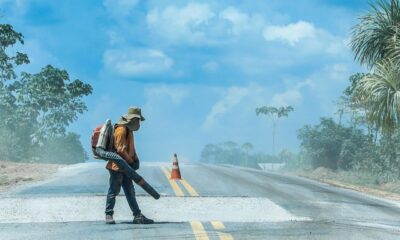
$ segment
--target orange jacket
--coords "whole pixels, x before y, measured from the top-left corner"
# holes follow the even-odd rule
[[[118,125],[115,126],[114,135],[114,148],[117,153],[129,164],[133,163],[133,161],[137,161],[138,157],[136,153],[134,144],[133,131],[130,131],[124,126]],[[108,161],[106,168],[111,170],[116,171],[122,172],[118,166],[112,161]],[[128,135],[128,138],[127,136],[127,132],[125,131],[129,131]]]

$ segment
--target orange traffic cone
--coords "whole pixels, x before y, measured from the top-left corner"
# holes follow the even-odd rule
[[[179,168],[177,156],[176,152],[174,155],[172,170],[171,173],[171,179],[181,179],[181,174]]]

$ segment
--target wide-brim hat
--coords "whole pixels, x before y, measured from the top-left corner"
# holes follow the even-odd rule
[[[128,110],[127,114],[123,115],[122,117],[126,119],[126,120],[130,120],[134,118],[138,118],[142,121],[146,120],[145,119],[142,114],[141,112],[141,108],[137,107],[130,107]]]

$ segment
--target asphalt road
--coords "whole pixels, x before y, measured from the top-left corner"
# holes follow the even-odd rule
[[[148,196],[139,187],[135,186],[139,204],[143,213],[157,222],[153,225],[136,225],[130,224],[132,217],[122,191],[117,200],[114,216],[118,223],[114,225],[105,225],[104,220],[105,195],[108,188],[108,173],[104,168],[105,162],[99,162],[74,165],[62,169],[49,180],[17,188],[0,196],[0,239],[132,239],[400,239],[400,204],[296,177],[290,177],[249,169],[227,166],[180,163],[183,181],[172,181],[168,179],[170,167],[167,163],[151,163],[143,164],[138,172],[161,193],[162,197],[157,201]]]

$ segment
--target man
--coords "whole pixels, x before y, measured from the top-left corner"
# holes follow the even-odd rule
[[[134,187],[131,179],[127,176],[124,173],[116,163],[110,160],[107,164],[106,168],[108,169],[110,174],[108,195],[107,193],[106,209],[105,211],[107,224],[116,224],[113,218],[114,208],[116,197],[119,193],[122,185],[122,187],[129,205],[133,213],[134,218],[133,221],[134,224],[152,224],[154,221],[145,217],[141,212],[135,197]],[[141,109],[136,107],[132,107],[128,109],[128,113],[122,116],[118,123],[114,126],[114,148],[117,154],[127,162],[133,169],[137,170],[139,167],[139,159],[136,153],[134,143],[133,132],[139,130],[140,126],[140,122],[145,120],[141,113]]]

